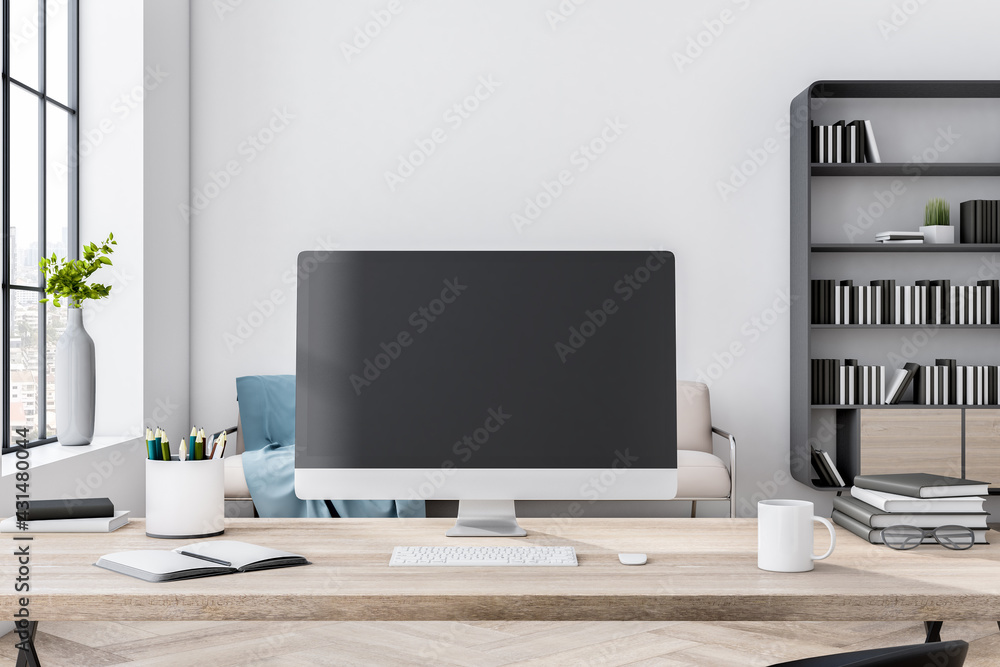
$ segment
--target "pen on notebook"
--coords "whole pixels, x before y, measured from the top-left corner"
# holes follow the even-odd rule
[[[196,554],[185,551],[179,551],[180,554],[183,555],[200,559],[215,563],[224,566],[231,567],[233,563],[226,561],[210,557],[204,555]]]

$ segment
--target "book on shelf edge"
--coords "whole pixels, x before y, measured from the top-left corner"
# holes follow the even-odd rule
[[[915,498],[943,498],[988,495],[989,483],[926,473],[899,473],[893,474],[859,475],[854,478],[855,487]]]
[[[833,522],[874,545],[884,544],[881,536],[882,528],[872,528],[839,511],[833,510],[831,517]],[[972,529],[975,536],[975,544],[989,544],[986,538],[987,529]],[[923,544],[936,544],[936,540],[932,536],[924,537]]]
[[[849,495],[841,495],[833,498],[833,508],[871,528],[883,528],[894,525],[911,525],[927,529],[948,525],[959,525],[971,528],[987,528],[987,520],[990,512],[960,513],[891,513],[880,510]]]

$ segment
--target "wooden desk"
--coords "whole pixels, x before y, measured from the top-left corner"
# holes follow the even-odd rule
[[[310,566],[155,584],[114,573],[92,566],[101,554],[123,550],[172,548],[188,542],[145,538],[142,519],[110,534],[35,534],[31,544],[30,620],[517,620],[991,620],[1000,618],[1000,544],[979,545],[963,553],[927,545],[906,553],[868,544],[839,528],[837,550],[811,573],[777,574],[756,569],[756,520],[747,519],[521,519],[530,537],[486,540],[443,537],[452,520],[228,519],[224,539],[241,540],[302,553],[314,563]],[[391,549],[397,545],[483,544],[573,545],[581,564],[575,568],[388,568]],[[7,591],[0,599],[0,614],[10,619],[17,601],[11,590],[17,564],[9,554],[0,565]],[[617,552],[647,552],[650,562],[637,568],[619,565]],[[817,550],[827,543],[826,530],[817,528]]]

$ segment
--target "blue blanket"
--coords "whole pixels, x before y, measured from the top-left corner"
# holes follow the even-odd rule
[[[248,487],[260,517],[332,517],[323,500],[300,500],[294,493],[295,425],[295,375],[273,375],[240,377],[236,379],[241,427],[244,442],[243,467]],[[423,500],[331,500],[341,517],[422,517],[426,515]]]

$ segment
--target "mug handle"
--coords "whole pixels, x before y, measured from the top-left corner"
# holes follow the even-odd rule
[[[836,542],[836,533],[830,521],[822,517],[814,516],[812,520],[818,521],[824,524],[828,530],[830,534],[831,543],[829,548],[826,553],[821,556],[811,555],[813,560],[820,560],[825,559],[831,555],[834,549]]]

